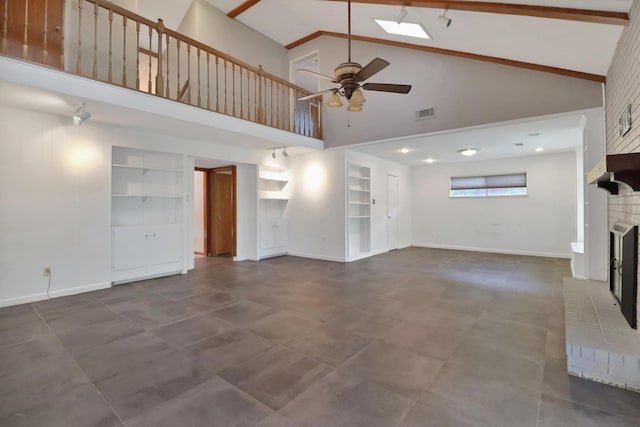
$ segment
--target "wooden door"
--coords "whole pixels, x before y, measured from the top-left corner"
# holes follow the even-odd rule
[[[211,237],[208,241],[209,245],[208,255],[216,256],[226,254],[236,255],[235,229],[236,225],[236,213],[235,166],[211,169],[209,173],[210,192],[209,197],[210,202],[209,219]]]
[[[4,29],[6,24],[7,38],[2,40],[2,54],[44,64],[62,69],[62,46],[63,0],[11,0],[7,2],[0,0],[0,17],[2,21],[0,28]],[[5,4],[7,4],[7,9],[5,12]]]

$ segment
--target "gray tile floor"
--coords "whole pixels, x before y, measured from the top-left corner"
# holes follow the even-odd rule
[[[564,358],[563,277],[570,274],[567,260],[410,248],[347,264],[284,257],[258,262],[235,263],[225,258],[197,258],[196,270],[186,275],[144,281],[97,292],[0,309],[0,425],[5,426],[316,426],[640,426],[640,394],[567,376]]]

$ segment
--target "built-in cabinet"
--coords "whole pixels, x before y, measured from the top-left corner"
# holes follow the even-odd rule
[[[259,238],[260,236],[259,254],[261,258],[286,254],[288,250],[289,238],[289,231],[288,222],[286,219],[286,213],[290,192],[289,182],[290,178],[288,171],[284,170],[270,169],[264,167],[260,167],[259,174]]]
[[[112,242],[112,282],[120,283],[148,277],[185,271],[185,246],[184,242],[186,191],[184,175],[184,159],[182,155],[163,153],[119,147],[113,147],[112,154],[111,214]]]
[[[348,260],[352,261],[371,255],[371,170],[367,167],[349,163],[347,166],[347,179],[348,207],[347,211],[348,219]]]

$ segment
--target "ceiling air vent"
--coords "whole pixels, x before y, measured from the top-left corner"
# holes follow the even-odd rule
[[[428,108],[416,111],[416,120],[422,120],[431,118],[435,117],[436,113],[436,111],[435,107],[432,107]]]

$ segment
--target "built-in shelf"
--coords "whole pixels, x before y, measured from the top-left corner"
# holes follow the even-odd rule
[[[619,192],[619,183],[623,183],[629,186],[635,191],[640,191],[640,153],[629,153],[625,154],[608,155],[594,166],[587,175],[587,182],[590,184],[595,184],[600,188],[606,189],[610,194],[617,195]]]
[[[181,198],[184,196],[182,195],[149,195],[129,194],[112,194],[113,197],[120,197],[141,198]]]
[[[115,164],[111,165],[115,168],[122,168],[129,169],[140,170],[144,173],[146,173],[146,171],[153,171],[173,173],[182,173],[182,170],[176,169],[161,168],[149,167],[138,166],[134,165],[120,164]]]
[[[371,169],[365,166],[351,163],[347,164],[347,184],[348,194],[347,207],[348,229],[348,260],[353,261],[370,255],[371,251],[371,223],[370,219],[371,215]]]

